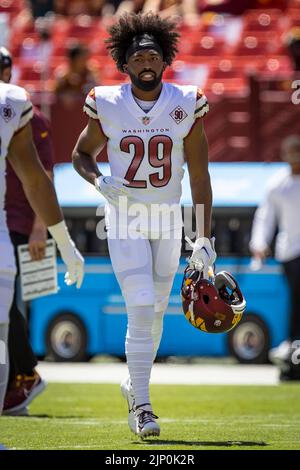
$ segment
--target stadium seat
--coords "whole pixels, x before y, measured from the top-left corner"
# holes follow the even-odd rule
[[[264,11],[259,10],[249,11],[245,14],[243,18],[244,22],[244,29],[254,32],[272,31],[277,30],[280,24],[280,18],[282,18],[282,12],[279,10],[268,10]]]
[[[231,78],[238,78],[243,76],[244,72],[243,68],[237,66],[237,61],[235,61],[228,59],[224,58],[219,61],[216,65],[210,68],[210,72],[209,76],[210,78],[219,79],[226,78],[224,79]]]
[[[41,80],[42,78],[42,64],[39,62],[28,65],[20,67],[20,80],[25,81],[32,81]]]
[[[99,70],[101,81],[106,84],[107,80],[123,81],[126,77],[126,75],[117,70],[117,69],[114,62],[111,61],[113,60],[107,59],[106,62],[103,62]]]
[[[300,27],[300,8],[298,9],[289,9],[287,13],[290,21],[290,27]]]
[[[284,55],[280,55],[278,56],[273,56],[268,58],[260,65],[259,70],[260,71],[275,73],[283,72],[290,73],[293,71],[293,65],[290,57]]]
[[[185,38],[180,41],[179,48],[179,52],[180,54],[200,56],[211,55],[221,55],[224,51],[224,40],[215,37],[211,35],[206,35],[198,38],[194,36],[192,40]]]
[[[23,3],[25,3],[21,0],[8,0],[0,2],[0,13],[6,13],[12,15],[14,15],[20,13],[20,12],[24,6]]]
[[[247,79],[244,77],[239,77],[237,78],[231,78],[213,79],[209,78],[206,83],[204,87],[207,93],[211,93],[217,95],[222,95],[226,94],[229,95],[233,95],[246,92],[248,88]]]
[[[234,49],[232,53],[238,56],[243,55],[245,56],[250,55],[254,55],[279,54],[284,51],[284,47],[277,36],[272,33],[267,35],[263,33],[261,34],[257,33],[253,34],[248,31],[246,31],[238,44]]]

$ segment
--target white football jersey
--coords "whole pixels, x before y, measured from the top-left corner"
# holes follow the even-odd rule
[[[159,203],[178,204],[181,196],[181,181],[183,176],[184,152],[184,139],[189,133],[196,119],[204,116],[209,109],[206,97],[196,86],[180,86],[168,83],[163,83],[162,90],[158,99],[150,111],[146,112],[139,106],[132,95],[131,84],[125,84],[118,86],[101,86],[93,88],[87,97],[83,110],[92,118],[99,120],[103,133],[108,137],[107,148],[109,161],[112,175],[124,178],[130,182],[132,200],[148,204]]]
[[[6,217],[4,209],[4,201],[6,189],[6,180],[5,176],[6,168],[6,164],[5,160],[7,155],[10,142],[14,134],[28,123],[28,121],[32,118],[33,112],[32,105],[26,92],[23,88],[13,85],[0,82],[0,230],[6,227]],[[19,158],[23,158],[21,154]]]

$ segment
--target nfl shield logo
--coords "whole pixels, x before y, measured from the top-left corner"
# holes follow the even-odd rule
[[[144,125],[148,125],[150,122],[150,117],[146,116],[144,116],[143,118],[142,116],[142,121]]]

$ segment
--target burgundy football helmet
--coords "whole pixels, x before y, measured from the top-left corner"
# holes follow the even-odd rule
[[[241,319],[246,307],[246,301],[236,281],[232,275],[226,271],[222,271],[216,274],[212,280],[203,279],[202,273],[189,267],[185,269],[181,290],[183,310],[186,318],[194,327],[208,333],[221,333],[228,332],[238,324]]]

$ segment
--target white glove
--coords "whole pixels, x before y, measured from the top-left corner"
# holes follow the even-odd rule
[[[76,287],[80,288],[83,280],[84,274],[84,260],[82,256],[76,247],[74,243],[70,237],[67,227],[64,220],[54,225],[47,228],[56,242],[60,252],[62,258],[67,267],[67,272],[65,275],[65,283],[69,286],[76,282]]]
[[[75,283],[77,288],[80,288],[83,280],[84,274],[84,259],[80,253],[75,246],[74,242],[71,240],[69,244],[65,245],[59,246],[60,253],[63,260],[67,267],[67,271],[65,275],[64,280],[67,286],[69,286]]]
[[[106,198],[108,202],[114,205],[118,204],[120,196],[128,196],[130,190],[123,185],[130,183],[126,180],[118,177],[110,176],[103,176],[103,175],[95,179],[95,186],[98,191]]]
[[[207,280],[210,276],[209,273],[213,268],[217,256],[215,250],[215,239],[214,237],[210,239],[203,237],[199,238],[193,243],[186,237],[187,240],[193,248],[193,252],[189,260],[189,263],[191,268],[203,273],[203,277]]]

